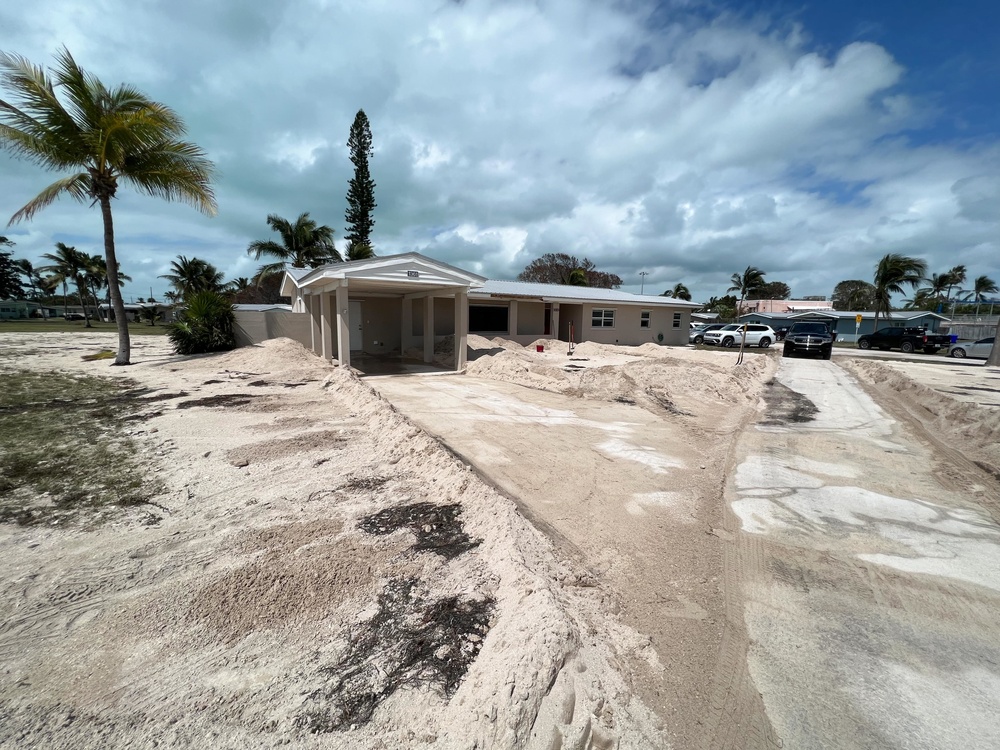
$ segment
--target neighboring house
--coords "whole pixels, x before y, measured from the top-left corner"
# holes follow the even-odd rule
[[[46,318],[56,317],[62,314],[54,308],[48,307],[34,301],[22,300],[0,300],[0,319],[13,319]]]
[[[177,306],[169,303],[157,303],[123,303],[129,322],[141,322],[145,319],[142,316],[143,310],[155,307],[160,316],[156,323],[168,323],[174,320]],[[105,322],[114,322],[116,318],[111,305],[107,303],[101,303],[99,307],[100,319]]]
[[[870,311],[847,311],[817,310],[813,311],[789,313],[749,313],[740,317],[741,322],[766,324],[776,329],[790,326],[794,321],[809,320],[819,320],[830,323],[836,341],[855,342],[858,336],[872,333],[875,329],[875,313]],[[929,332],[937,332],[948,319],[938,314],[924,311],[894,311],[890,314],[879,314],[878,328],[897,327],[924,327]],[[858,314],[862,317],[860,324],[856,323]]]
[[[719,322],[721,319],[718,313],[712,312],[693,312],[691,315],[691,320],[693,324],[704,325]]]
[[[511,281],[494,281],[414,252],[328,265],[315,269],[288,269],[279,293],[292,299],[292,312],[247,310],[237,312],[240,343],[253,343],[271,336],[279,316],[292,317],[285,329],[305,331],[296,338],[319,355],[349,365],[351,353],[380,354],[419,350],[425,362],[433,362],[435,343],[450,337],[456,337],[456,370],[464,368],[468,333],[507,338],[525,344],[540,338],[631,345],[649,343],[686,346],[691,313],[699,304],[657,296],[642,296],[616,290]]]
[[[743,314],[758,312],[779,313],[792,313],[816,310],[832,310],[832,303],[823,299],[815,299],[789,300],[744,300],[742,307]]]

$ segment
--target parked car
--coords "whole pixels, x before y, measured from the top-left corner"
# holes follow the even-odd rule
[[[783,341],[787,335],[789,327],[786,326],[775,329],[776,341]]]
[[[939,350],[950,346],[951,341],[949,335],[928,333],[925,329],[917,327],[890,327],[880,329],[873,333],[860,336],[857,341],[857,346],[862,349],[877,348],[884,351],[892,349],[898,349],[906,354],[919,349],[928,354],[934,354]]]
[[[742,329],[746,328],[746,345],[767,348],[777,339],[774,330],[769,326],[758,324],[729,324],[715,330],[709,331],[704,334],[704,343],[708,345],[719,345],[725,347],[732,347],[741,345]]]
[[[704,343],[704,335],[706,332],[716,330],[724,327],[726,324],[719,323],[715,324],[711,324],[703,325],[691,330],[689,333],[689,343],[696,344]]]
[[[961,358],[967,358],[988,359],[994,345],[995,337],[988,337],[972,342],[958,343],[951,346],[948,352],[948,357]]]
[[[783,357],[792,357],[802,354],[818,354],[824,359],[830,360],[832,355],[833,336],[827,323],[816,321],[801,321],[793,324],[788,331],[783,343]]]
[[[82,313],[73,312],[63,315],[64,319],[70,321],[85,320],[85,317]]]

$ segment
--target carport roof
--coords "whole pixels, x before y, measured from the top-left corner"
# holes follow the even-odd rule
[[[309,289],[318,290],[341,281],[355,281],[354,287],[359,284],[387,291],[410,293],[433,289],[478,287],[485,281],[484,277],[432,259],[414,252],[366,259],[329,264],[313,269],[286,269],[280,292],[284,296],[291,296],[295,289]]]
[[[663,306],[696,309],[701,308],[700,304],[666,297],[634,294],[620,290],[541,283],[498,280],[488,280],[480,287],[470,291],[470,300],[480,300],[487,298],[522,298],[545,301],[623,303],[647,306]]]

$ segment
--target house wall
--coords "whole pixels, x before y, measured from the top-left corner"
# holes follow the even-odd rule
[[[437,297],[434,300],[434,331],[436,336],[442,336],[453,335],[455,332],[455,311],[453,298]]]
[[[363,352],[370,354],[382,354],[399,350],[401,346],[401,330],[402,300],[398,298],[378,298],[370,297],[361,299],[363,346]]]
[[[307,348],[311,348],[311,337],[308,314],[284,311],[237,311],[235,329],[238,346],[250,346],[272,338],[286,337],[297,341]]]
[[[574,343],[578,343],[582,340],[586,340],[584,337],[585,332],[583,329],[583,305],[579,304],[573,304],[561,303],[560,306],[558,338],[563,341],[569,341],[569,331],[570,323],[573,322],[574,334]]]
[[[579,328],[579,341],[592,341],[600,343],[627,345],[639,345],[645,343],[654,343],[679,346],[687,344],[690,325],[690,310],[686,308],[646,307],[609,303],[596,304],[588,303],[583,305],[583,321]],[[614,328],[598,328],[592,326],[592,314],[594,309],[611,309],[615,311]],[[640,328],[641,311],[650,310],[650,328]],[[674,324],[674,313],[679,315],[676,328]],[[658,339],[662,333],[662,340]]]
[[[518,301],[517,310],[517,328],[516,335],[529,336],[533,340],[544,335],[544,324],[545,302],[538,302]]]

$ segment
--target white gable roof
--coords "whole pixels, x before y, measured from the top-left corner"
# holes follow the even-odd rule
[[[343,280],[361,282],[368,282],[383,288],[417,293],[421,288],[462,287],[479,287],[486,278],[413,252],[369,259],[328,264],[315,269],[286,269],[280,292],[284,296],[292,296],[295,289],[321,289]]]

